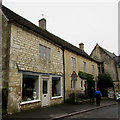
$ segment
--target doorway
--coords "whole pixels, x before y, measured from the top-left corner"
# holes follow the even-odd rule
[[[48,106],[50,102],[49,88],[49,80],[47,79],[43,79],[42,84],[42,106]]]

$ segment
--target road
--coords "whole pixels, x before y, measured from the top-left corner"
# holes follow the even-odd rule
[[[76,119],[81,118],[116,118],[117,120],[118,116],[118,111],[119,109],[117,108],[120,108],[118,105],[119,104],[115,105],[114,105],[102,108],[97,109],[83,113],[82,113],[72,116],[65,118],[63,119],[66,120],[64,119],[68,120],[69,117],[70,119],[73,118],[78,118]]]

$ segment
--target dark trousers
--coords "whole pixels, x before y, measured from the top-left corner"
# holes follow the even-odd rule
[[[92,96],[90,96],[90,104],[93,104],[94,102],[94,97]]]
[[[96,105],[100,106],[101,97],[102,96],[98,95],[96,97]]]

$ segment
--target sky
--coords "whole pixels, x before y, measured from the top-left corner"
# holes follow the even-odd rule
[[[118,54],[118,1],[116,0],[48,0],[3,0],[2,3],[4,5],[21,16],[25,18],[33,23],[38,26],[38,22],[40,19],[44,17],[47,21],[47,28],[46,28],[49,32],[78,47],[80,43],[84,43],[84,48],[86,53],[90,54],[97,43],[102,47],[106,49],[112,53],[115,53],[116,55],[120,54],[120,51]]]

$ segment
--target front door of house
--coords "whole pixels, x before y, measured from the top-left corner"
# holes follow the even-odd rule
[[[50,101],[49,94],[49,80],[47,79],[43,79],[42,84],[42,106],[48,106]]]

